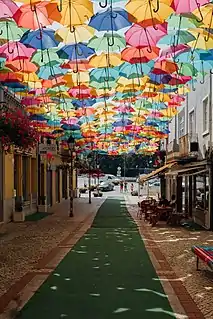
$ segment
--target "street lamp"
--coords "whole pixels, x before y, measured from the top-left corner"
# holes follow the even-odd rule
[[[71,134],[67,142],[69,148],[71,160],[69,176],[69,188],[70,206],[69,217],[73,217],[74,216],[73,211],[73,154],[75,141]]]

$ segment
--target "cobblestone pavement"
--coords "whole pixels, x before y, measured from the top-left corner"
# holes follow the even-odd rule
[[[147,243],[147,248],[151,247],[151,255],[153,250],[152,247],[160,252],[162,257],[161,258],[165,257],[165,261],[173,272],[173,274],[168,272],[168,276],[160,277],[172,283],[179,281],[186,289],[189,294],[203,314],[206,319],[213,319],[213,274],[206,265],[200,262],[200,267],[201,271],[196,271],[196,257],[191,251],[191,247],[194,245],[201,245],[212,246],[213,242],[213,233],[208,231],[192,231],[179,227],[175,228],[167,225],[163,222],[153,227],[152,227],[147,223],[143,221],[138,222]],[[130,196],[126,196],[126,200],[131,214],[136,218],[137,210],[137,199]],[[178,294],[182,293],[180,288]],[[195,316],[190,318],[196,318]]]
[[[0,296],[10,289],[13,284],[28,273],[33,270],[40,260],[41,260],[65,238],[81,226],[88,220],[91,223],[98,209],[103,201],[102,199],[93,199],[91,206],[88,202],[88,198],[82,198],[74,200],[74,218],[68,218],[69,206],[69,200],[64,201],[56,206],[53,215],[50,215],[41,220],[21,223],[14,223],[4,224],[0,226]]]

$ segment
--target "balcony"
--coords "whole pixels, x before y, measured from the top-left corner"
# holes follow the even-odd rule
[[[194,157],[198,156],[198,147],[199,149],[198,140],[198,134],[196,133],[192,133],[194,134],[187,134],[179,138],[179,153],[180,157]]]
[[[179,146],[176,139],[174,139],[174,140],[168,143],[167,148],[167,157],[166,155],[167,162],[170,161],[175,160],[179,158]]]

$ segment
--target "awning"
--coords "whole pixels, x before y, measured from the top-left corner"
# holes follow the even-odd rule
[[[172,170],[164,175],[168,176],[189,176],[203,174],[207,172],[208,172],[208,170],[206,166],[206,161],[202,161],[202,162],[191,163],[191,164],[186,166],[186,165],[179,166],[174,170]]]
[[[144,176],[140,178],[140,183],[143,183],[155,177],[161,173],[162,173],[171,168],[178,163],[176,162],[173,162],[169,163],[159,168]]]

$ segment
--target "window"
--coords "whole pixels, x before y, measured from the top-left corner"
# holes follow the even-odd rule
[[[185,126],[184,115],[181,114],[181,113],[179,114],[178,123],[179,137],[182,137],[184,134],[184,130],[185,132],[184,128]]]
[[[189,133],[192,137],[195,132],[195,112],[194,110],[190,112],[189,115]]]
[[[208,108],[209,104],[208,101],[208,97],[206,97],[203,101],[203,132],[209,131],[208,130]]]

